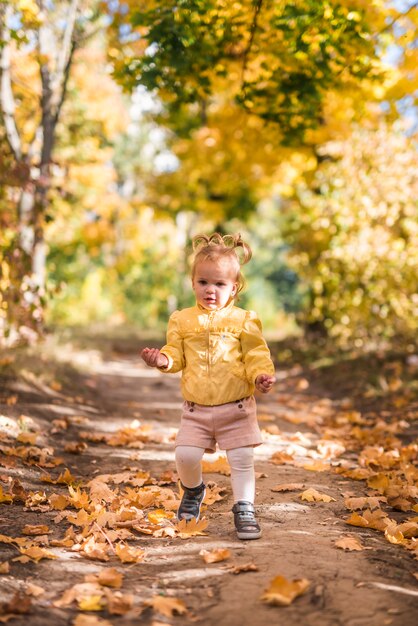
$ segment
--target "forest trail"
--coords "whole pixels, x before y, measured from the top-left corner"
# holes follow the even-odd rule
[[[256,505],[263,532],[261,540],[240,542],[234,535],[230,481],[222,460],[204,474],[214,501],[202,512],[208,523],[202,534],[181,538],[171,515],[178,494],[172,441],[178,424],[181,402],[178,375],[163,375],[144,366],[134,354],[73,348],[65,365],[60,365],[53,378],[27,370],[14,376],[4,366],[0,394],[0,502],[0,621],[37,626],[63,626],[188,624],[242,626],[285,623],[289,626],[415,626],[418,620],[417,537],[416,471],[413,467],[417,407],[415,386],[398,387],[392,380],[412,381],[414,373],[398,360],[306,367],[293,363],[278,371],[278,381],[272,393],[257,398],[260,424],[266,442],[256,450],[257,492]],[[271,605],[261,598],[279,574],[289,580],[308,579],[309,587],[288,606]],[[410,489],[397,495],[397,501],[380,486],[387,473],[407,476]],[[230,557],[214,563],[205,562],[202,549],[214,555],[214,550],[229,550]],[[369,508],[372,519],[368,528],[346,524],[352,514],[364,520]],[[355,540],[356,549],[337,548],[336,542],[347,537]],[[319,493],[331,497],[332,501],[309,501]],[[103,584],[103,572],[110,570],[110,584]],[[205,461],[214,462],[223,453],[205,456]],[[351,477],[362,471],[364,480],[355,480]],[[236,573],[238,567],[248,565],[252,569]],[[352,448],[353,432],[359,449]],[[61,508],[57,495],[66,498]],[[34,553],[34,545],[46,553]]]

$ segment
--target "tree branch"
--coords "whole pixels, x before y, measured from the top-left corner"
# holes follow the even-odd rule
[[[418,7],[418,2],[416,2],[408,8],[405,12],[400,14],[381,30],[379,31],[379,35],[388,30],[398,21],[409,14],[412,10]]]
[[[262,8],[263,0],[257,0],[255,7],[253,19],[251,26],[250,32],[250,36],[248,44],[243,54],[242,77],[241,81],[243,85],[244,81],[245,73],[247,68],[248,60],[254,40],[255,35],[257,28],[259,14]]]

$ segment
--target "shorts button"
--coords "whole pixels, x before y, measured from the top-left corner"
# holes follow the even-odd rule
[[[243,408],[243,406],[240,402],[240,404],[238,404],[238,408]]]

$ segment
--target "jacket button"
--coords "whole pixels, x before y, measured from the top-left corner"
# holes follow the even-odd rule
[[[194,409],[192,408],[190,408],[190,412],[194,412]]]
[[[243,408],[243,406],[240,402],[240,404],[238,404],[238,408]]]

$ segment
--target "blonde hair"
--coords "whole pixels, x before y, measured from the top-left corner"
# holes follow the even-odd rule
[[[221,259],[226,259],[230,260],[236,265],[237,275],[236,279],[238,284],[237,294],[242,291],[245,285],[245,280],[240,270],[240,266],[245,264],[252,258],[252,252],[250,247],[247,243],[243,241],[239,233],[235,234],[222,236],[220,233],[214,233],[208,236],[203,234],[197,235],[193,238],[192,242],[194,254],[192,269],[192,277],[193,279],[198,264],[203,261],[208,260],[215,262]]]

